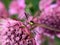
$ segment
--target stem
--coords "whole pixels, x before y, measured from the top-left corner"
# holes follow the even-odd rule
[[[60,30],[55,28],[50,27],[44,24],[41,24],[35,23],[30,30],[31,30],[37,27],[38,26],[49,29],[50,30],[60,32]]]

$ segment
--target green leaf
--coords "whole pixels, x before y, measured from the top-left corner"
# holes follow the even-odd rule
[[[8,10],[9,5],[11,1],[12,0],[2,0],[2,1]]]
[[[27,7],[28,6],[31,6],[29,8],[32,13],[33,16],[38,9],[39,11],[39,5],[38,7],[39,3],[40,0],[26,0]],[[30,4],[31,4],[32,5],[30,5]]]
[[[39,11],[39,5],[38,7],[39,3],[40,0],[31,0],[33,7],[33,15],[38,9]]]
[[[11,18],[16,19],[17,19],[18,15],[16,14],[14,15],[12,15]]]
[[[55,45],[60,45],[60,38],[56,37],[55,38]]]

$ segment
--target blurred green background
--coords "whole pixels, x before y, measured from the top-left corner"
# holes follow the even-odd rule
[[[40,0],[27,0],[25,1],[26,3],[26,10],[27,12],[31,12],[32,14],[33,16],[34,14],[38,9],[39,11],[38,4]],[[9,3],[10,5],[11,0],[2,0],[8,10]]]

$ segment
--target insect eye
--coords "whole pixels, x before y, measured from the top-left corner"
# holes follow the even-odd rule
[[[31,20],[29,24],[32,25],[35,23],[32,21]]]

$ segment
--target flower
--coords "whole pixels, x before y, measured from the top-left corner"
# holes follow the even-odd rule
[[[25,15],[25,9],[26,5],[25,4],[25,0],[14,0],[10,3],[9,8],[9,12],[10,16],[16,14],[17,14],[19,19],[25,19],[26,18]]]
[[[42,27],[41,29],[38,25],[38,27],[35,27],[32,32],[34,34],[35,42],[36,40],[36,45],[41,45],[44,41],[43,32]]]
[[[0,18],[4,18],[8,17],[8,14],[6,9],[3,3],[0,1]]]
[[[41,0],[39,3],[39,8],[41,11],[50,6],[53,0]]]
[[[30,30],[29,32],[28,28],[25,27],[22,22],[8,18],[4,19],[1,18],[0,21],[0,33],[1,31],[0,35],[1,43],[0,41],[1,45],[35,45],[35,43],[34,38],[31,38],[30,35]],[[4,24],[4,22],[5,22],[5,23]]]
[[[41,24],[44,26],[45,24],[45,27],[41,27],[42,29],[43,31],[44,29],[44,33],[43,34],[49,37],[54,38],[55,35],[60,38],[60,9],[59,0],[56,0],[58,1],[54,4],[49,4],[51,5],[45,8],[44,7],[44,11],[42,11],[41,15],[39,20],[41,21],[39,21],[40,23]],[[46,0],[46,2],[47,2],[47,1]],[[48,27],[48,28],[47,29],[47,27]]]

